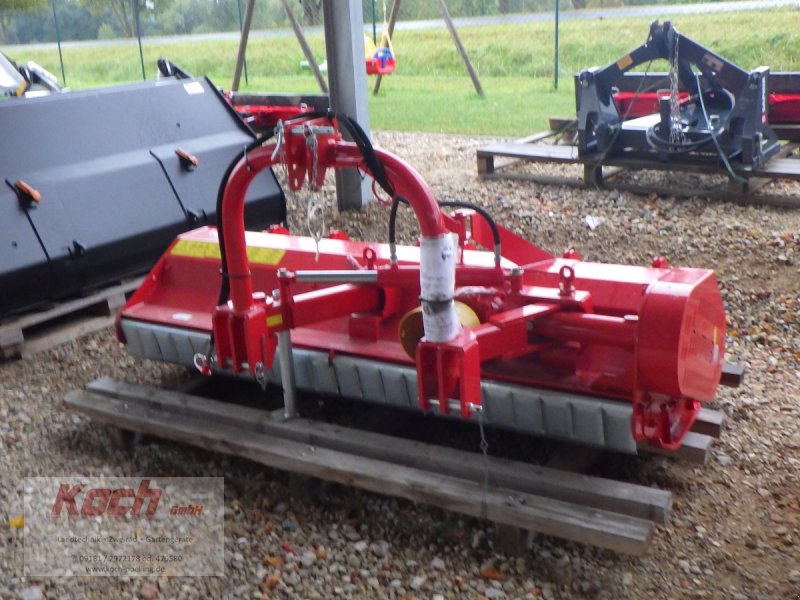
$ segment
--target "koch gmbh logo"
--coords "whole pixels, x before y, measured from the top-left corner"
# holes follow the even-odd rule
[[[86,483],[71,484],[61,482],[50,513],[54,517],[58,517],[65,513],[70,517],[96,517],[104,515],[119,517],[129,517],[138,518],[143,515],[149,518],[155,515],[162,493],[161,489],[151,486],[151,479],[142,479],[136,491],[131,487],[110,488],[106,487],[97,487],[87,488]]]

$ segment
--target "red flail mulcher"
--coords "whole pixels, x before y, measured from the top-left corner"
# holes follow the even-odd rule
[[[558,258],[494,223],[487,211],[461,202],[439,202],[421,177],[401,159],[373,146],[351,118],[313,112],[279,124],[274,141],[253,143],[231,167],[220,188],[220,228],[205,227],[179,235],[120,314],[117,333],[135,355],[194,366],[206,374],[247,376],[283,386],[287,416],[294,415],[295,389],[406,408],[634,454],[640,442],[675,450],[693,424],[702,403],[712,399],[719,384],[725,349],[725,314],[714,272],[705,269],[672,267],[661,257],[647,267],[584,262],[574,249]],[[320,188],[327,169],[357,168],[373,177],[385,204],[391,205],[388,243],[354,242],[340,234],[318,242],[274,227],[268,232],[245,232],[243,212],[245,192],[256,173],[280,164],[286,167],[290,188]],[[396,246],[393,229],[399,204],[411,207],[419,223],[419,246]],[[343,141],[338,126],[347,127],[355,142]]]

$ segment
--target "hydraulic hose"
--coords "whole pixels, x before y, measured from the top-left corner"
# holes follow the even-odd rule
[[[481,216],[487,223],[492,233],[496,265],[500,265],[501,247],[501,242],[498,227],[488,211],[478,205],[464,201],[440,201],[438,206],[445,207],[449,207],[464,208],[473,210]],[[391,251],[392,263],[396,262],[396,224],[397,210],[400,203],[408,204],[408,200],[401,196],[396,196],[391,206],[389,220],[389,243]]]
[[[274,130],[269,130],[266,135],[253,141],[240,152],[235,157],[228,166],[222,178],[218,191],[216,205],[216,210],[218,229],[218,240],[220,252],[221,266],[221,282],[217,305],[223,304],[227,302],[230,294],[230,284],[227,267],[227,262],[223,222],[224,221],[223,204],[224,192],[233,171],[236,166],[245,155],[262,145],[266,140],[271,138],[274,134]]]

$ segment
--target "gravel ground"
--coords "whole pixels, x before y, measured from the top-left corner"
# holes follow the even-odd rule
[[[733,205],[701,198],[678,199],[512,182],[483,182],[476,180],[475,149],[491,140],[449,136],[379,133],[375,140],[418,168],[441,198],[473,200],[489,208],[499,222],[555,253],[573,245],[589,260],[647,265],[654,255],[668,256],[672,264],[716,268],[729,314],[728,360],[748,365],[746,383],[738,389],[721,389],[712,407],[726,412],[730,422],[708,465],[697,467],[657,458],[608,460],[599,467],[602,473],[671,490],[674,498],[674,515],[667,526],[659,527],[648,555],[636,559],[540,536],[522,557],[507,557],[494,552],[491,525],[411,503],[337,486],[323,486],[310,496],[290,484],[287,474],[241,460],[164,442],[141,444],[128,456],[113,443],[113,432],[60,408],[63,394],[101,375],[174,387],[187,376],[182,369],[128,358],[110,331],[90,336],[30,359],[0,364],[0,598],[332,598],[728,598],[738,600],[800,597],[800,210]],[[22,531],[7,527],[8,519],[21,512],[20,484],[23,476],[75,474],[122,476],[138,475],[225,476],[226,578],[69,578],[36,580],[22,578]],[[329,209],[326,226],[343,228],[355,238],[385,240],[387,212],[376,204],[361,214],[335,215]],[[800,186],[777,183],[767,191],[800,196]],[[405,215],[400,222],[400,239],[414,239],[413,227]],[[530,167],[556,174],[571,173],[568,167]],[[589,216],[603,219],[593,231],[584,219]]]

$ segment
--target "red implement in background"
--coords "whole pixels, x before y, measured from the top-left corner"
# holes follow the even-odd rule
[[[647,92],[619,91],[613,95],[614,102],[620,114],[627,119],[639,118],[659,111],[658,97],[664,93],[654,92]],[[768,98],[768,123],[779,124],[800,124],[800,93],[769,93]],[[681,101],[689,97],[687,92],[680,92],[679,96]]]

